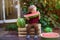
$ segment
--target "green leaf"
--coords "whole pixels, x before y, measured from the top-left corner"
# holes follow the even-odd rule
[[[43,7],[45,8],[46,6],[47,5],[43,3]]]
[[[29,5],[32,5],[35,4],[31,1],[30,0]]]
[[[24,6],[22,9],[23,13],[27,13],[27,9],[28,11],[27,6]]]
[[[17,25],[15,24],[8,24],[6,27],[6,28],[8,31],[13,30],[17,31],[18,29]]]
[[[47,25],[47,22],[45,20],[41,19],[40,18],[40,22],[43,26]]]
[[[56,3],[56,4],[55,8],[58,9],[60,9],[60,0],[58,0]]]
[[[52,32],[52,27],[51,29],[48,25],[44,30],[46,32]]]
[[[48,8],[48,10],[53,10],[53,8]]]
[[[52,15],[57,19],[60,18],[55,14]]]

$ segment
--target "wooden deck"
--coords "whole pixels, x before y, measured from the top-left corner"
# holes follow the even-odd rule
[[[14,34],[17,32],[9,32],[5,31],[1,33],[0,36],[0,40],[26,40],[26,37],[18,37],[18,35]],[[30,40],[33,40],[33,37],[31,37]],[[41,40],[40,37],[37,39]]]

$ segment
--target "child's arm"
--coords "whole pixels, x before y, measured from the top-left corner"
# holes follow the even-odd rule
[[[30,19],[24,15],[24,17],[28,20]]]
[[[27,20],[30,20],[28,19],[30,18],[26,17]]]

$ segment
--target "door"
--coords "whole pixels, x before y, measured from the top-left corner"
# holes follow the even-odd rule
[[[9,23],[16,22],[18,17],[19,15],[20,17],[20,8],[19,4],[20,6],[19,2],[18,4],[19,0],[0,0],[0,6],[3,6],[1,7],[0,8],[1,12],[0,13],[0,23]],[[2,2],[1,3],[1,1],[2,1]]]

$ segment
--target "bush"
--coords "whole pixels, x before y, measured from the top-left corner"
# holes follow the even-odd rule
[[[9,31],[18,31],[18,28],[16,24],[9,24],[6,26],[6,30]]]

